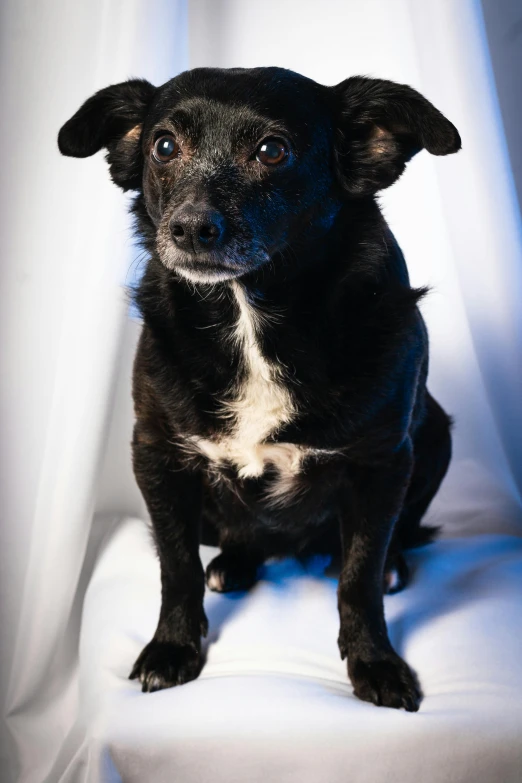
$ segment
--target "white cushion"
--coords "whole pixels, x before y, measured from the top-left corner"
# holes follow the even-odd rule
[[[459,781],[521,783],[522,766],[522,538],[504,533],[446,538],[408,555],[414,578],[405,592],[384,598],[391,643],[417,672],[425,695],[418,714],[377,707],[355,699],[337,648],[336,580],[324,575],[325,559],[315,558],[305,568],[292,559],[267,565],[262,579],[249,594],[206,595],[205,604],[210,624],[206,663],[198,680],[177,688],[143,695],[137,682],[127,679],[134,660],[155,631],[160,599],[159,566],[145,523],[131,519],[122,524],[103,553],[90,584],[84,608],[80,657],[83,715],[88,734],[64,780],[121,781],[128,783],[265,783],[271,781],[290,783],[431,783]],[[207,563],[217,550],[202,546],[202,559]]]

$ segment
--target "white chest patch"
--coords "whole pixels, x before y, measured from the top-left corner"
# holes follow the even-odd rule
[[[295,414],[295,409],[290,393],[283,383],[281,370],[263,356],[259,344],[258,335],[264,316],[249,303],[243,287],[236,280],[230,283],[240,312],[232,336],[241,350],[245,369],[244,378],[234,391],[233,398],[223,405],[223,415],[232,419],[234,423],[231,434],[217,440],[195,439],[192,444],[212,462],[218,465],[226,461],[235,465],[240,478],[260,476],[268,463],[278,470],[278,478],[270,489],[270,498],[275,502],[291,491],[294,476],[298,473],[305,450],[293,444],[283,443],[265,443],[266,438],[292,419]]]

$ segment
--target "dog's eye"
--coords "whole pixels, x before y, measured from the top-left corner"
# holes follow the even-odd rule
[[[173,136],[165,134],[159,137],[155,142],[153,150],[153,156],[156,161],[163,163],[168,162],[179,156],[180,152],[180,147]]]
[[[287,158],[289,150],[286,144],[281,139],[273,138],[268,138],[263,141],[256,150],[256,159],[264,165],[271,166],[279,164]]]

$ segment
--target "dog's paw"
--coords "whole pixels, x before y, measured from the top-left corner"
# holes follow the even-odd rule
[[[418,710],[422,698],[422,694],[415,674],[399,656],[392,654],[377,660],[366,662],[359,659],[349,666],[349,673],[355,695],[362,700],[371,702],[378,706],[384,706],[398,709],[403,708],[407,711],[414,712]]]
[[[409,581],[409,569],[402,552],[388,558],[384,569],[383,594],[394,594],[404,589],[407,585]]]
[[[160,642],[153,639],[143,650],[136,661],[128,679],[139,679],[143,692],[151,692],[183,684],[198,677],[201,667],[201,659],[199,649],[190,645],[183,646],[168,642]]]
[[[206,570],[206,581],[210,590],[217,592],[226,592],[250,589],[255,583],[258,577],[258,567],[257,563],[227,552],[223,552],[211,561]]]

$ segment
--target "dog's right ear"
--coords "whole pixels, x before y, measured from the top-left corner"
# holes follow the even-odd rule
[[[137,189],[141,186],[143,160],[140,141],[143,121],[156,90],[147,80],[131,80],[102,89],[86,101],[74,115],[62,127],[58,136],[58,148],[63,155],[81,158],[91,156],[104,147],[108,150],[107,159],[113,181],[124,190]]]

